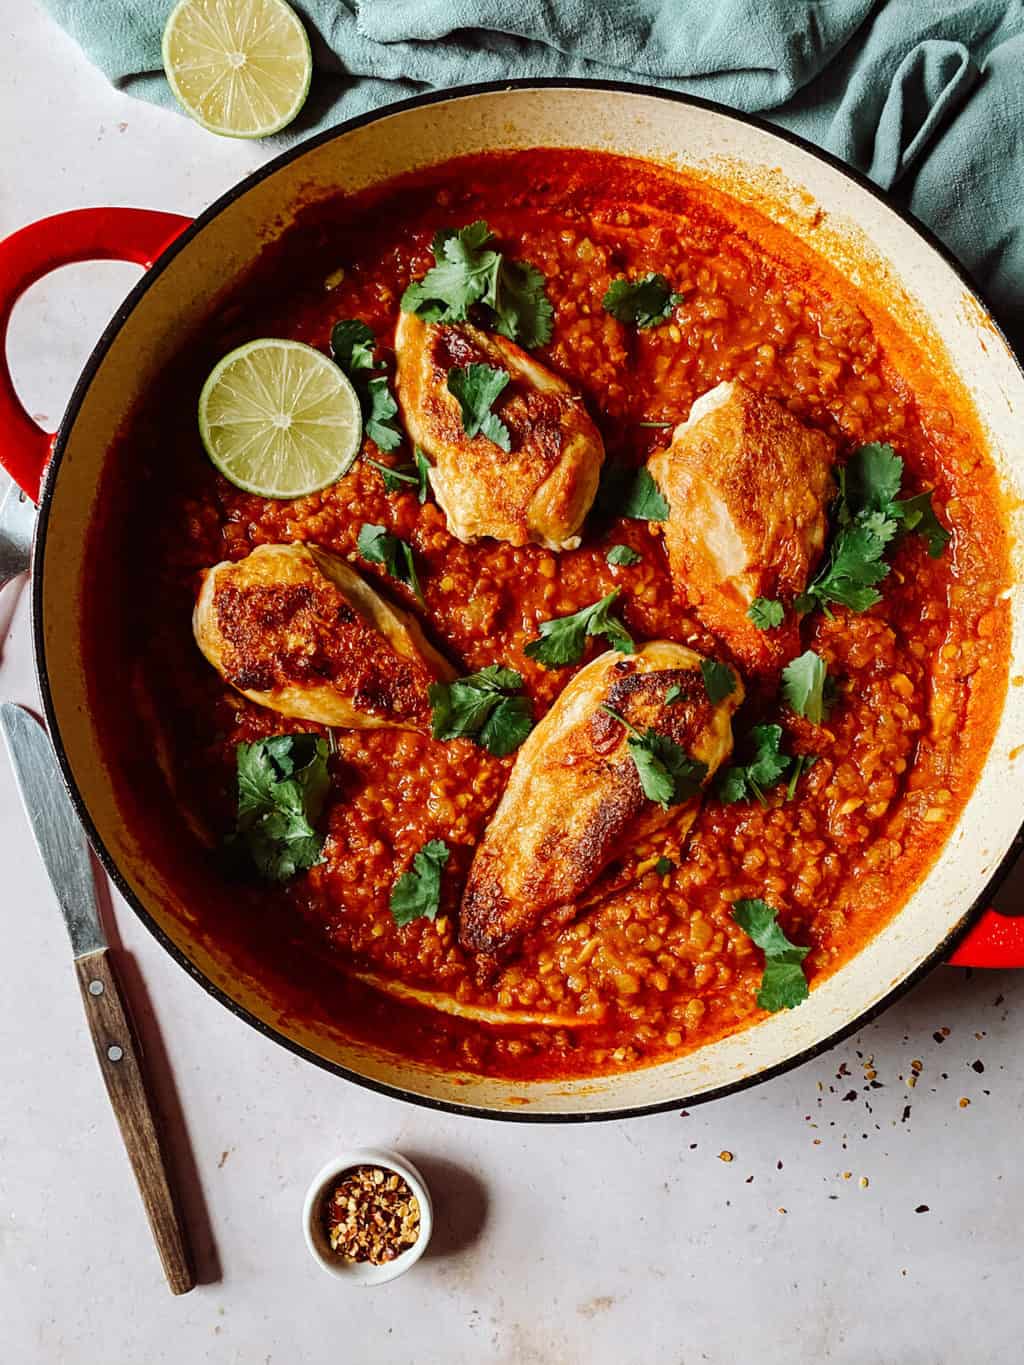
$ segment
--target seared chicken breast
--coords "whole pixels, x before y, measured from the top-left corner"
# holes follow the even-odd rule
[[[396,329],[397,393],[407,431],[433,461],[431,484],[453,535],[464,541],[486,535],[518,546],[531,542],[556,550],[578,546],[580,527],[595,496],[604,455],[603,440],[579,397],[567,383],[511,341],[465,324],[426,323],[413,313],[402,313]],[[512,437],[509,453],[483,434],[467,437],[459,404],[446,385],[450,370],[480,363],[505,371],[511,379],[494,408]]]
[[[795,651],[797,625],[791,613],[781,629],[761,632],[746,614],[756,597],[779,600],[787,610],[802,591],[825,543],[827,505],[833,491],[831,468],[835,447],[827,436],[805,426],[780,403],[736,381],[720,384],[696,401],[687,420],[675,429],[670,446],[651,457],[648,468],[671,507],[663,532],[674,583],[706,624],[748,668],[761,669],[780,662]]]
[[[646,798],[628,742],[627,726],[603,709],[607,705],[642,734],[649,726],[675,741],[689,756],[707,765],[707,781],[732,750],[731,716],[744,698],[739,678],[731,695],[714,706],[708,697],[697,653],[674,643],[655,640],[630,657],[609,650],[580,671],[520,748],[507,788],[475,854],[462,902],[459,938],[464,948],[476,955],[484,977],[512,954],[523,937],[543,922],[562,922],[638,875],[638,861],[629,855],[631,846],[673,821],[684,838],[700,806],[700,794],[666,810]]]
[[[262,545],[239,561],[225,561],[206,571],[193,616],[194,635],[201,651],[227,682],[251,700],[290,717],[344,728],[377,728],[387,726],[428,730],[430,722],[429,683],[453,678],[454,670],[427,641],[414,617],[387,602],[342,559],[312,544]]]

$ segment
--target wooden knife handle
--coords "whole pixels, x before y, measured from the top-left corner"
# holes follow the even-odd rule
[[[194,1287],[195,1280],[182,1223],[171,1188],[140,1063],[140,1052],[107,948],[76,958],[76,969],[98,1061],[139,1188],[169,1287],[173,1294],[184,1294]]]

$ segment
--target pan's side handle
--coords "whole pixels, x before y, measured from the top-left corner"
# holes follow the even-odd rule
[[[37,501],[43,471],[52,451],[54,436],[42,430],[25,410],[15,391],[6,357],[6,340],[11,313],[18,298],[30,285],[58,267],[82,261],[110,259],[136,263],[148,269],[167,246],[190,224],[190,218],[152,210],[121,208],[96,208],[68,211],[35,222],[0,242],[0,463],[28,496]]]
[[[991,908],[984,913],[951,955],[948,962],[952,965],[985,968],[1024,968],[1024,916],[1003,914]]]

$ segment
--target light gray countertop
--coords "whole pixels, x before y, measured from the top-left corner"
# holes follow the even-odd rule
[[[1023,975],[938,970],[858,1037],[773,1083],[690,1112],[602,1125],[529,1127],[436,1114],[365,1092],[303,1063],[236,1020],[186,976],[115,897],[114,918],[130,962],[129,987],[153,1056],[174,1082],[163,1103],[189,1140],[178,1142],[208,1282],[182,1300],[167,1294],[88,1040],[65,937],[4,765],[0,766],[0,856],[6,965],[0,1015],[0,1358],[15,1365],[231,1362],[485,1365],[795,1364],[829,1361],[853,1365],[982,1365],[1021,1359],[1024,1192],[1020,1177]],[[0,234],[57,210],[112,202],[195,213],[266,157],[264,148],[213,139],[184,119],[117,95],[34,5],[4,0],[0,22]],[[432,1184],[438,1221],[432,1250],[412,1275],[384,1289],[352,1290],[324,1276],[307,1256],[299,1227],[303,1192],[314,1171],[342,1146],[395,1145],[421,1165]],[[31,411],[53,426],[92,341],[137,272],[130,266],[73,266],[35,287],[17,309],[9,345],[17,381]],[[0,594],[0,697],[34,702],[25,581]],[[1020,900],[1021,877],[1003,895]]]

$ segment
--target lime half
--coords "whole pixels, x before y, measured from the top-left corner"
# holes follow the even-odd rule
[[[185,110],[207,130],[222,135],[243,138],[261,138],[279,131],[294,119],[306,100],[312,75],[312,57],[307,34],[296,13],[282,0],[181,0],[172,11],[164,30],[162,48],[164,68],[172,91]]]
[[[358,455],[363,431],[359,399],[348,377],[327,356],[307,345],[292,340],[260,339],[232,351],[215,366],[201,391],[198,414],[201,439],[212,462],[226,478],[241,489],[270,498],[295,498],[318,490],[340,479]]]

